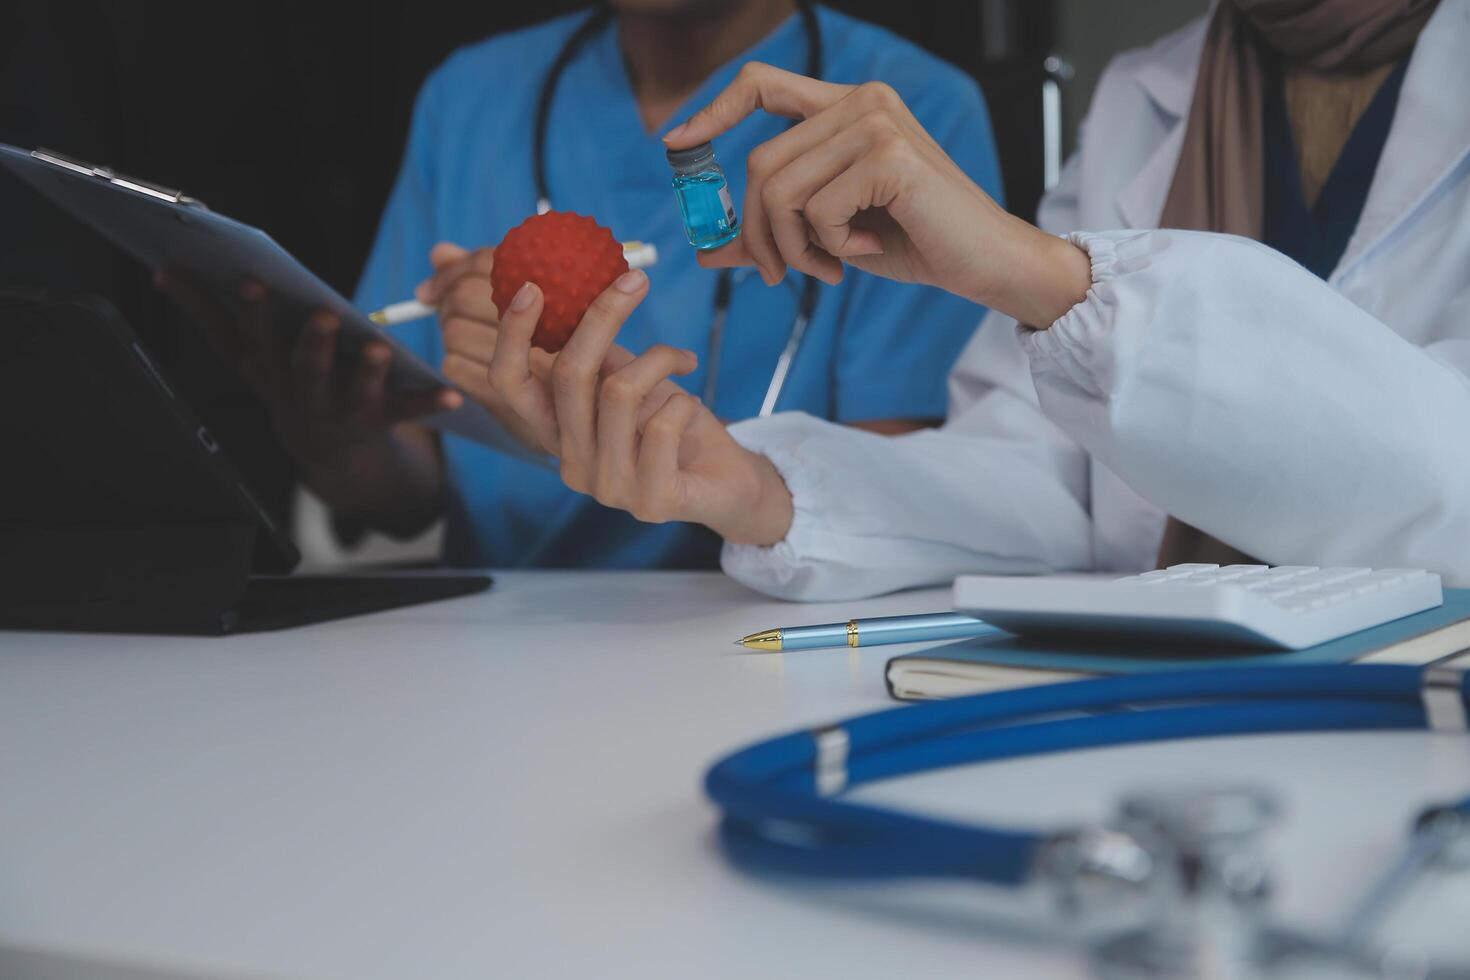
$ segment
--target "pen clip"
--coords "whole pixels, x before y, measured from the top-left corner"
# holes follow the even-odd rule
[[[93,165],[61,153],[39,147],[30,154],[34,158],[80,175],[101,178],[117,186],[124,187],[160,200],[192,207],[206,208],[203,202],[186,195],[181,191],[150,182],[117,174],[109,167]]]

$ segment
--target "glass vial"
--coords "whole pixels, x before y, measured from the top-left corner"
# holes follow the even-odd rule
[[[724,172],[714,159],[712,144],[707,142],[685,150],[667,150],[666,156],[674,171],[672,181],[683,219],[687,238],[694,247],[702,250],[716,248],[734,240],[739,235],[739,225]]]

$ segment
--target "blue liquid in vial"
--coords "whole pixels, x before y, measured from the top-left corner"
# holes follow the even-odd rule
[[[673,182],[689,242],[696,248],[701,250],[719,247],[735,239],[739,233],[738,219],[729,201],[727,182],[723,174],[717,171],[706,171],[693,175],[674,175]]]

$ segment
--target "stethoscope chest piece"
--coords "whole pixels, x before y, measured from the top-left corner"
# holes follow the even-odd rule
[[[1282,927],[1272,915],[1273,882],[1262,844],[1282,809],[1273,794],[1255,787],[1169,788],[1125,795],[1111,827],[1055,836],[1039,858],[1040,871],[1062,913],[1093,937],[1089,949],[1093,974],[1107,980],[1347,980],[1354,978],[1414,977],[1420,980],[1470,976],[1466,973],[1433,971],[1421,954],[1406,958],[1405,947],[1379,951],[1366,941],[1386,909],[1383,884],[1404,884],[1402,867],[1383,880],[1339,933],[1322,938]],[[1453,833],[1419,828],[1420,845],[1454,843],[1439,850],[1464,857],[1470,846],[1470,824],[1458,808],[1439,808],[1454,817]],[[1406,960],[1396,969],[1394,956]]]
[[[1256,788],[1194,789],[1170,788],[1125,796],[1116,821],[1119,832],[1142,847],[1147,860],[1139,862],[1141,873],[1121,895],[1117,889],[1089,896],[1095,905],[1100,898],[1112,905],[1112,914],[1133,912],[1141,922],[1097,942],[1092,951],[1097,974],[1118,980],[1169,977],[1230,978],[1258,976],[1275,945],[1269,937],[1265,912],[1270,894],[1269,874],[1259,845],[1264,831],[1273,823],[1280,808],[1272,795]],[[1095,916],[1099,910],[1076,909]]]

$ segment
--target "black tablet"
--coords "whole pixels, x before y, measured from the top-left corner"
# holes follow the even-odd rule
[[[338,375],[349,379],[359,350],[370,340],[386,343],[394,350],[387,383],[395,390],[414,392],[454,386],[444,376],[371,323],[363,313],[294,258],[263,231],[208,209],[202,202],[177,191],[47,150],[26,151],[0,142],[0,165],[150,268],[184,276],[223,296],[234,297],[247,278],[264,284],[278,313],[272,327],[283,332],[283,343],[289,346],[311,312],[324,308],[340,317]],[[468,396],[461,407],[426,418],[425,424],[521,458],[541,460],[545,457],[527,449],[480,405]]]
[[[286,576],[300,560],[296,547],[260,503],[209,428],[196,416],[114,308],[97,298],[0,293],[0,538],[0,628],[84,629],[213,634],[288,626],[483,590],[491,581],[484,575]]]

